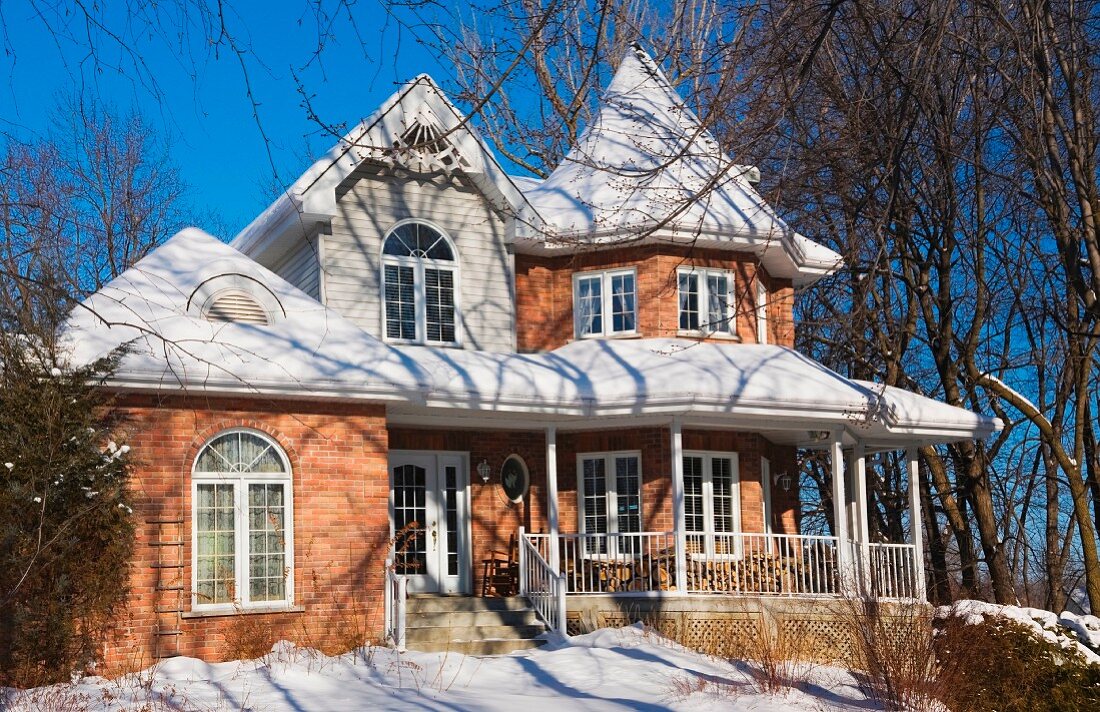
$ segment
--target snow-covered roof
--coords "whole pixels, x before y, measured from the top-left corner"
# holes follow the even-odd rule
[[[416,126],[429,129],[433,134],[418,133],[419,138],[436,135],[454,151],[449,164],[435,163],[430,155],[424,169],[460,172],[501,207],[515,214],[532,212],[524,196],[464,115],[447,97],[430,76],[422,74],[404,85],[311,166],[264,211],[238,234],[230,244],[251,257],[262,250],[278,253],[296,238],[307,234],[314,224],[329,222],[337,213],[337,187],[365,162],[390,167],[404,159],[419,160],[401,147],[408,142],[407,133]]]
[[[87,299],[73,311],[65,328],[73,359],[78,363],[90,363],[123,344],[131,345],[118,370],[118,384],[133,388],[206,392],[391,399],[419,393],[424,385],[399,351],[366,334],[355,325],[235,249],[200,230],[191,228],[180,232]],[[207,321],[194,299],[211,280],[237,279],[237,284],[276,304],[269,325]]]
[[[549,419],[567,424],[595,418],[696,417],[730,427],[843,428],[866,439],[887,442],[902,438],[932,442],[987,436],[1000,422],[900,390],[849,380],[791,349],[778,346],[706,343],[672,339],[582,340],[543,354],[512,354],[386,344],[236,250],[197,229],[187,229],[172,238],[84,302],[70,317],[66,330],[74,363],[88,363],[127,343],[130,347],[114,379],[115,387],[143,392],[264,395],[295,398],[385,401],[397,412],[501,416],[515,423]],[[268,324],[210,322],[199,304],[212,285],[226,280],[268,305]]]
[[[837,270],[842,260],[837,253],[794,232],[750,185],[746,167],[734,164],[672,86],[655,62],[638,45],[625,57],[604,94],[597,114],[562,163],[543,182],[519,184],[535,211],[526,222],[531,228],[518,231],[517,250],[545,251],[575,248],[577,244],[616,244],[631,236],[647,239],[686,242],[703,247],[733,248],[758,254],[770,274],[804,284]]]

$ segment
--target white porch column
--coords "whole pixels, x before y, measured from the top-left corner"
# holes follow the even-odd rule
[[[548,562],[554,572],[560,572],[559,529],[559,511],[557,479],[556,434],[556,426],[548,426],[545,432],[546,454],[546,481],[547,513],[549,532]]]
[[[852,537],[854,544],[854,551],[857,558],[855,570],[859,572],[861,584],[864,588],[864,593],[870,593],[870,561],[868,508],[866,455],[864,443],[858,442],[853,446],[852,457],[853,500]]]
[[[842,594],[848,586],[850,579],[850,553],[847,520],[845,482],[844,454],[841,437],[842,431],[836,430],[831,432],[830,452],[834,523],[834,534],[837,538],[837,561],[839,572],[839,583]]]
[[[671,441],[671,462],[672,496],[676,565],[676,583],[677,591],[681,593],[687,593],[685,514],[685,492],[683,474],[683,453],[681,419],[674,418],[670,427]]]
[[[921,505],[919,482],[919,469],[918,450],[916,446],[912,446],[905,451],[909,482],[909,501],[911,525],[911,537],[914,548],[914,559],[915,593],[917,598],[922,601],[927,601],[924,565],[923,540]]]

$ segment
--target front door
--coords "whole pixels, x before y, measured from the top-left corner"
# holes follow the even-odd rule
[[[423,453],[392,451],[389,457],[392,520],[394,539],[394,561],[398,574],[408,576],[410,592],[469,593],[468,575],[470,570],[468,526],[468,472],[465,455],[450,453]]]

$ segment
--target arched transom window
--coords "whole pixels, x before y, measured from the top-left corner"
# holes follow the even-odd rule
[[[387,234],[383,244],[384,329],[387,339],[426,343],[453,344],[457,342],[457,312],[456,301],[457,261],[453,245],[443,233],[427,224],[409,221],[398,225]]]
[[[272,606],[289,604],[292,599],[292,571],[293,559],[291,470],[284,451],[266,435],[251,430],[232,430],[217,435],[204,445],[193,465],[193,606],[198,609]]]

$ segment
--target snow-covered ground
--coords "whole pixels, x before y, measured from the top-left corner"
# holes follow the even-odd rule
[[[755,684],[747,664],[717,660],[696,654],[638,627],[602,630],[525,653],[487,658],[410,652],[400,655],[389,649],[370,648],[331,658],[281,642],[267,657],[253,661],[210,664],[191,658],[175,658],[144,672],[111,681],[91,677],[73,684],[22,692],[8,698],[13,710],[194,710],[213,712],[243,709],[264,712],[282,710],[333,712],[340,710],[424,710],[528,712],[539,710],[690,710],[822,712],[879,709],[858,691],[853,677],[845,670],[828,667],[803,668],[796,688],[776,695],[763,694]]]

